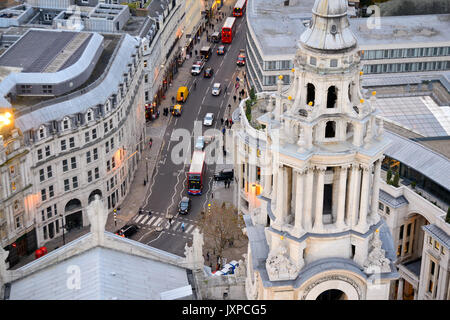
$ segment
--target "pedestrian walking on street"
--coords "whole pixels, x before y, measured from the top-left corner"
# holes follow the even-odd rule
[[[151,149],[152,145],[152,138],[150,138],[149,142],[149,146]]]
[[[206,255],[208,262],[209,260],[209,250]]]
[[[222,133],[225,134],[226,130],[225,126],[224,128],[223,126]]]
[[[173,218],[169,218],[169,225],[171,225],[172,219]]]
[[[212,192],[211,194],[211,198],[213,199],[214,198],[214,194]]]
[[[171,99],[172,100],[172,104],[176,103],[175,102],[175,98],[173,95]]]
[[[235,103],[237,98],[236,95],[233,96],[233,97]]]
[[[241,102],[242,98],[240,96],[238,100],[240,101],[238,102]]]
[[[226,119],[225,122],[225,126],[228,127],[228,119]]]
[[[152,211],[150,209],[148,212],[148,216],[151,216],[152,215]]]
[[[181,225],[181,228],[184,233],[185,230],[185,226],[184,221]]]
[[[225,86],[224,92],[225,96],[227,92],[227,86]]]
[[[224,119],[222,117],[221,119],[221,125],[225,124],[224,123]]]
[[[225,158],[226,154],[226,150],[224,145],[223,147],[223,155]]]
[[[197,50],[194,50],[196,57],[198,53],[198,51]]]

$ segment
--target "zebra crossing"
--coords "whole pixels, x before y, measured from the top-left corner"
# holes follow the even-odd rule
[[[168,234],[177,235],[173,232],[181,232],[188,236],[192,236],[193,231],[197,228],[194,220],[184,218],[173,220],[171,225],[169,225],[168,221],[165,217],[164,213],[153,212],[150,216],[146,214],[137,215],[131,219],[132,222],[139,225],[144,228],[150,228],[163,227],[165,232],[170,233]],[[181,227],[182,222],[185,227],[185,232],[182,232]]]

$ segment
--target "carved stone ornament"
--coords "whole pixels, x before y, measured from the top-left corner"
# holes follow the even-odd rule
[[[90,224],[90,230],[93,235],[95,240],[101,245],[103,243],[105,227],[108,215],[108,211],[104,203],[100,199],[100,195],[95,195],[95,199],[88,205],[87,210],[87,214]]]
[[[247,272],[246,273],[247,268],[243,260],[242,259],[238,261],[238,266],[235,270],[234,273],[236,277],[245,277]]]
[[[333,275],[322,277],[311,283],[306,287],[302,296],[302,300],[305,300],[308,295],[313,288],[322,283],[328,281],[335,281],[333,280],[343,281],[348,283],[353,287],[354,287],[357,292],[358,296],[358,300],[363,300],[363,293],[360,286],[357,282],[347,276],[336,274],[337,275]]]
[[[274,247],[270,252],[266,261],[266,269],[270,280],[273,281],[288,280],[292,280],[296,278],[300,270],[299,268],[289,257],[286,246],[282,242],[278,247]]]
[[[381,249],[382,243],[379,234],[378,228],[374,233],[372,239],[370,243],[372,247],[367,259],[364,264],[364,269],[365,273],[369,274],[374,273],[382,273],[391,271],[390,264],[390,260],[385,257],[385,250]]]
[[[252,276],[250,275],[247,276],[245,283],[245,289],[248,301],[249,300],[257,300],[258,298],[258,275],[256,271],[254,271],[253,274],[254,281],[252,281]]]

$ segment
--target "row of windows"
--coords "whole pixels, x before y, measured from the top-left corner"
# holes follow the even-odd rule
[[[70,179],[64,179],[63,183],[64,185],[64,191],[66,192],[71,190],[71,186],[72,184],[72,189],[77,189],[79,186],[78,176],[75,176]],[[47,188],[41,189],[41,201],[43,202],[54,197],[55,194],[53,185],[51,185]],[[99,168],[97,167],[93,170],[89,170],[87,173],[87,179],[88,183],[93,182],[93,176],[95,181],[100,178],[99,172]]]
[[[53,216],[57,216],[57,206],[55,203],[52,208],[52,206],[47,207],[46,210],[41,210],[41,219],[43,223],[46,219],[50,219]]]
[[[450,55],[450,47],[432,47],[428,48],[411,48],[378,50],[365,50],[363,56],[362,54],[362,59],[366,60],[377,59],[390,59],[403,58],[420,57],[441,56],[445,56]]]
[[[440,254],[445,254],[445,250],[443,245],[442,247],[439,242],[435,240],[430,236],[428,238],[428,242],[430,246],[433,246],[433,242],[434,244],[434,249],[439,251],[440,248]]]
[[[268,71],[273,70],[291,70],[293,67],[293,65],[291,61],[289,60],[280,60],[276,61],[264,61],[264,70]]]
[[[277,84],[276,83],[278,76],[264,76],[263,79],[263,85],[268,85],[272,86]],[[282,80],[284,85],[290,84],[290,75],[283,75],[283,79]]]
[[[433,61],[431,62],[422,62],[406,63],[386,64],[382,64],[364,65],[363,68],[364,73],[368,74],[377,73],[403,72],[437,71],[440,70],[450,70],[450,61]]]

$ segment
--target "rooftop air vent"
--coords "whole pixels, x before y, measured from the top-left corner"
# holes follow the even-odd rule
[[[284,6],[289,6],[289,0],[285,0],[284,2]]]

